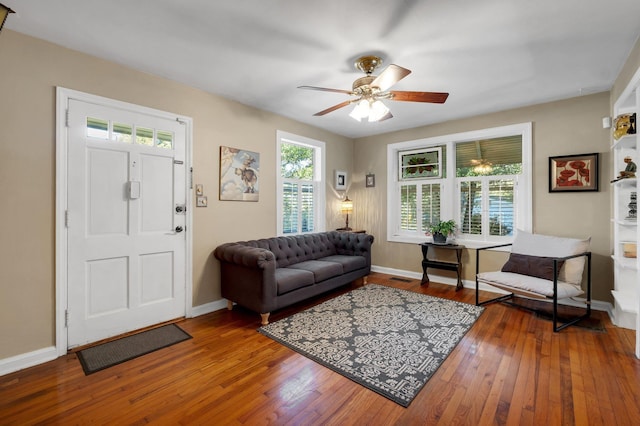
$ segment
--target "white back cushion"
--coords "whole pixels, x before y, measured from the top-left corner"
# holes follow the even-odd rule
[[[583,253],[590,250],[590,237],[584,240],[569,238],[550,236],[539,234],[534,234],[521,230],[517,230],[515,239],[512,248],[512,252],[517,253],[534,256],[553,257],[563,257]],[[559,280],[572,284],[581,285],[585,261],[585,257],[579,257],[566,261],[560,270],[559,276]]]

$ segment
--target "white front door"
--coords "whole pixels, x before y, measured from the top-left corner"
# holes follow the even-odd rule
[[[69,99],[68,111],[67,218],[68,263],[67,268],[67,348],[75,347],[176,318],[185,316],[186,224],[185,207],[186,203],[185,126],[174,120],[135,111]]]

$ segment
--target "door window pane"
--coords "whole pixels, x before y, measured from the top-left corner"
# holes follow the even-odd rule
[[[87,117],[87,123],[86,128],[88,137],[103,139],[109,139],[109,121],[97,118]]]
[[[142,145],[150,146],[154,146],[154,138],[153,140],[154,133],[153,129],[141,127],[136,127],[136,143]]]
[[[114,121],[113,125],[112,140],[119,142],[128,143],[132,143],[133,126],[128,124],[116,123]]]
[[[168,149],[172,149],[173,147],[173,134],[174,133],[165,131],[159,130],[158,130],[156,134],[156,146],[160,148]]]

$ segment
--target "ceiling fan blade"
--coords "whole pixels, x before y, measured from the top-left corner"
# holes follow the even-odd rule
[[[436,103],[444,103],[447,99],[450,93],[438,92],[426,92],[404,91],[390,91],[391,95],[390,100],[397,101],[421,102]]]
[[[324,110],[314,114],[314,116],[322,116],[331,112],[349,105],[352,101],[351,100],[347,100]]]
[[[311,86],[298,86],[299,89],[315,90],[320,91],[332,92],[348,94],[350,95],[354,93],[353,92],[349,90],[335,89],[319,87]]]
[[[373,87],[378,87],[381,91],[385,91],[412,72],[405,68],[398,66],[394,64],[391,64],[378,76],[369,85]]]

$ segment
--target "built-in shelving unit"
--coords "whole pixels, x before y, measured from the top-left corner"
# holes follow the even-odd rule
[[[615,302],[613,322],[618,326],[636,330],[636,356],[640,358],[640,260],[637,256],[637,246],[640,241],[640,231],[637,218],[633,218],[630,214],[630,206],[632,194],[638,192],[638,177],[621,179],[611,183],[613,195],[612,202],[613,251],[612,256],[614,267],[614,288],[612,292]],[[636,164],[640,163],[640,142],[638,134],[630,134],[616,140],[612,135],[611,149],[613,165],[612,170],[614,175],[611,179],[616,179],[620,171],[625,169],[624,157],[630,156]],[[614,105],[614,117],[624,114],[634,114],[640,118],[640,69],[628,86]]]

